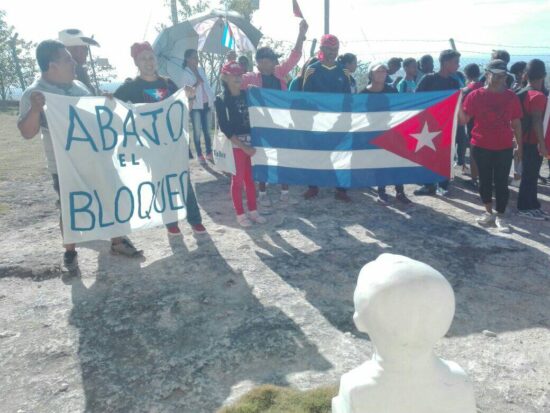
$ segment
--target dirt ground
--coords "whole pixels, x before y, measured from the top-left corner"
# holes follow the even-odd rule
[[[195,238],[186,224],[182,222],[183,236],[169,239],[162,228],[130,235],[136,246],[145,250],[145,260],[132,260],[110,255],[108,241],[88,242],[79,248],[80,277],[68,277],[61,272],[62,251],[55,197],[43,158],[40,140],[25,141],[17,135],[14,114],[1,113],[0,126],[0,296],[0,413],[62,412],[213,412],[259,384],[269,383],[302,389],[337,384],[341,375],[370,357],[372,349],[369,339],[354,328],[352,294],[360,268],[383,252],[403,254],[430,264],[443,273],[453,285],[458,305],[451,331],[437,344],[436,354],[459,363],[473,379],[479,413],[550,413],[550,222],[531,222],[514,215],[517,189],[513,189],[511,204],[512,235],[502,235],[476,226],[474,217],[481,212],[477,195],[457,178],[449,198],[413,198],[416,207],[409,211],[378,205],[371,191],[349,191],[355,201],[348,206],[334,201],[332,189],[321,190],[320,199],[284,209],[277,205],[267,216],[269,223],[246,230],[237,227],[229,196],[229,179],[192,161],[191,174],[209,237]],[[550,210],[550,186],[539,186],[545,209]],[[279,188],[270,187],[271,199],[278,200]],[[291,188],[296,199],[304,188]],[[413,184],[405,188],[412,194]]]

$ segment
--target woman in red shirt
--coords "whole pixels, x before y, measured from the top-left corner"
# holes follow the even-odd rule
[[[506,80],[507,76],[507,67],[504,61],[496,59],[489,63],[486,69],[487,86],[478,89],[470,93],[465,99],[459,114],[459,122],[465,126],[473,117],[475,123],[471,133],[471,152],[479,170],[479,192],[486,211],[477,221],[481,226],[490,226],[495,225],[501,232],[509,232],[510,228],[504,217],[509,197],[508,178],[512,164],[514,144],[517,148],[519,158],[522,158],[522,131],[521,126],[522,110],[519,99],[512,91],[507,88]],[[496,216],[493,212],[492,199],[493,185],[496,193]]]

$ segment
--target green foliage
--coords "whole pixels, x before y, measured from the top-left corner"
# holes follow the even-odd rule
[[[109,83],[117,77],[116,68],[109,63],[108,59],[103,58],[94,56],[93,61],[96,75],[98,83]]]
[[[309,391],[303,392],[291,389],[269,385],[265,385],[254,389],[244,396],[233,405],[222,409],[218,413],[331,413],[331,400],[337,393],[337,387],[330,387],[314,389]]]
[[[33,54],[34,44],[19,38],[13,26],[9,26],[5,18],[6,14],[4,10],[0,10],[0,97],[3,101],[10,97],[9,92],[11,87],[26,87],[31,83],[36,73],[36,69],[35,60]],[[15,57],[14,54],[14,47],[15,49]]]

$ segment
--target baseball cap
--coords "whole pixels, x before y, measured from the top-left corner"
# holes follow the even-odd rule
[[[225,63],[221,69],[221,73],[225,75],[233,75],[238,76],[243,75],[244,71],[242,67],[239,63],[233,61]]]
[[[508,72],[506,62],[500,59],[495,59],[491,61],[486,65],[486,71],[488,71],[495,74],[506,73]]]

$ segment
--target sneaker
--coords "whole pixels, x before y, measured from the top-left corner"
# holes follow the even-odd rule
[[[308,188],[308,189],[303,195],[306,200],[311,199],[318,196],[319,190],[319,189],[315,187],[313,188]]]
[[[199,157],[198,155],[198,160],[201,165],[205,165],[206,164],[206,160],[205,156],[201,155]]]
[[[548,219],[550,216],[550,214],[549,214],[545,211],[542,209],[540,208],[536,210],[538,213],[546,219]]]
[[[532,220],[543,221],[545,220],[545,218],[542,214],[537,211],[539,210],[518,210],[518,216]]]
[[[383,205],[388,205],[390,201],[388,195],[385,193],[378,193],[378,195],[377,202]]]
[[[213,163],[214,161],[213,155],[212,153],[208,153],[206,156],[206,159],[211,162]]]
[[[509,224],[507,219],[502,215],[504,214],[497,214],[496,221],[495,219],[495,224],[499,232],[506,233],[507,233],[511,232],[511,228]]]
[[[268,192],[263,191],[265,192],[260,191],[259,194],[258,200],[260,205],[261,206],[265,208],[270,208],[272,205],[271,201],[267,193]]]
[[[466,182],[466,186],[467,185],[476,190],[480,187],[479,186],[478,179],[476,178],[472,178],[472,179]]]
[[[494,224],[496,219],[496,218],[495,214],[486,212],[484,212],[480,217],[476,219],[476,221],[479,225],[484,226],[490,226]]]
[[[444,197],[448,196],[449,194],[449,190],[441,187],[437,187],[436,191],[437,195]]]
[[[267,222],[267,219],[259,214],[257,210],[253,211],[250,211],[249,214],[249,219],[254,222],[258,224],[263,224]]]
[[[240,214],[242,215],[237,215],[237,222],[239,223],[241,227],[250,227],[252,226],[252,222],[249,219],[246,214]]]
[[[206,234],[208,232],[202,223],[198,223],[200,224],[191,225],[191,227],[194,233],[198,235]]]
[[[413,192],[415,196],[431,196],[435,195],[435,188],[427,186],[422,186],[422,187],[418,189]]]
[[[336,191],[335,195],[335,199],[341,201],[348,203],[350,203],[353,201],[345,191]]]
[[[412,205],[412,201],[404,194],[406,193],[397,193],[396,196],[396,201],[404,205]]]
[[[298,201],[290,196],[290,195],[288,191],[281,191],[280,202],[286,205],[294,205],[298,204]]]
[[[111,253],[116,254],[123,255],[129,257],[135,257],[142,256],[144,250],[137,250],[130,240],[126,238],[122,238],[121,242],[111,244]]]
[[[181,234],[181,231],[178,225],[177,224],[172,226],[167,227],[167,231],[169,236],[177,236]]]
[[[63,256],[63,264],[65,268],[69,271],[71,271],[75,269],[78,265],[77,260],[77,251],[75,250],[66,250]]]

